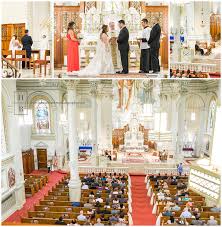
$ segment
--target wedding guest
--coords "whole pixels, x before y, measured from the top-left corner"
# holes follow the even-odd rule
[[[159,58],[160,39],[161,33],[161,28],[159,24],[159,19],[160,18],[156,17],[154,19],[154,26],[153,26],[151,31],[150,36],[148,43],[150,46],[151,64],[151,68],[152,66],[153,73],[156,73],[160,71]]]
[[[149,73],[150,63],[150,46],[148,45],[148,41],[150,37],[151,28],[148,27],[148,21],[145,17],[141,22],[143,29],[142,34],[142,38],[138,40],[140,40],[141,57],[140,55],[140,69],[139,73]]]
[[[80,70],[79,59],[79,41],[77,35],[78,35],[76,30],[75,29],[75,24],[72,20],[71,22],[69,22],[67,30],[68,45],[67,52],[67,72],[71,72],[78,71]]]
[[[183,172],[183,167],[182,163],[180,163],[177,168],[178,174],[181,176]]]
[[[32,45],[33,43],[32,38],[29,34],[29,30],[26,29],[25,31],[25,35],[23,36],[21,40],[23,47],[23,48],[21,49],[26,50],[26,57],[30,59],[31,57]],[[22,64],[22,68],[25,68],[25,63],[23,60]],[[28,69],[30,66],[30,61],[28,61]]]
[[[198,53],[198,52],[202,55],[204,55],[204,51],[201,47],[200,49],[200,44],[198,40],[195,45],[195,52]]]
[[[48,160],[47,165],[48,173],[52,172],[51,171],[51,162],[49,161]]]
[[[210,216],[210,220],[207,221],[207,225],[211,226],[218,225],[217,219],[216,221],[214,217],[215,216]]]

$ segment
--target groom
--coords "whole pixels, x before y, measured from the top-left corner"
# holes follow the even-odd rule
[[[118,22],[120,30],[120,32],[118,38],[117,37],[118,48],[120,52],[122,66],[123,70],[121,72],[117,72],[117,73],[124,74],[128,74],[128,62],[129,44],[128,42],[129,38],[129,33],[127,27],[126,29],[125,21],[123,20],[119,20]]]

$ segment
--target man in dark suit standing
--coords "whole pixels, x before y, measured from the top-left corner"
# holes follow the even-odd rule
[[[154,25],[151,31],[149,41],[148,39],[148,43],[150,46],[151,64],[153,72],[154,73],[160,72],[159,57],[160,40],[161,32],[161,28],[159,24],[159,19],[160,18],[156,17],[154,19]]]
[[[21,40],[23,47],[23,48],[21,49],[26,50],[26,54],[27,58],[29,58],[30,60],[31,56],[31,49],[32,51],[31,47],[33,43],[32,38],[33,37],[29,36],[29,30],[25,30],[25,34],[22,38]],[[22,68],[25,68],[25,63],[23,60],[22,64]],[[30,62],[28,62],[28,69],[30,65]]]
[[[124,74],[128,74],[129,71],[128,66],[128,61],[129,45],[128,40],[129,42],[129,33],[127,27],[126,29],[125,21],[123,20],[121,20],[117,23],[119,23],[119,28],[121,29],[119,35],[117,39],[118,47],[118,48],[120,52],[122,67],[123,68],[122,72],[118,72],[116,73]]]

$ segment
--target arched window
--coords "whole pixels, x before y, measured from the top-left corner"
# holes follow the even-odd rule
[[[216,111],[216,101],[213,99],[210,103],[209,107],[208,122],[207,132],[210,134],[212,134],[214,126],[215,117]]]
[[[47,101],[43,99],[40,99],[36,101],[34,105],[34,110],[35,124],[36,132],[40,134],[49,133],[50,133],[50,112],[49,105]]]

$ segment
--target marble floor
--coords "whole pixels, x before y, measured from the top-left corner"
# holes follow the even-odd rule
[[[130,71],[129,74],[100,74],[96,76],[96,78],[109,79],[118,79],[127,78],[131,79],[140,78],[167,78],[168,76],[168,71],[167,69],[161,70],[161,72],[157,74],[158,73],[151,73],[153,72],[147,73],[138,73],[138,70],[132,69],[128,70]],[[55,78],[86,78],[84,79],[92,78],[92,76],[78,76],[78,72],[76,72],[72,74],[68,74],[66,73],[66,69],[62,68],[64,69],[55,69],[54,72]]]
[[[35,76],[33,73],[33,69],[19,69],[19,73],[18,74],[20,73],[20,78],[26,79],[30,79],[37,78],[35,79],[46,78],[52,78],[52,73],[50,67],[47,67],[47,71],[46,75],[44,75],[44,71],[43,67],[42,70],[41,74],[39,68],[37,69],[36,70]],[[6,71],[10,72],[10,69],[4,69],[4,70],[8,70]],[[4,72],[3,74],[3,79],[4,77]],[[3,71],[3,68],[2,70]]]

